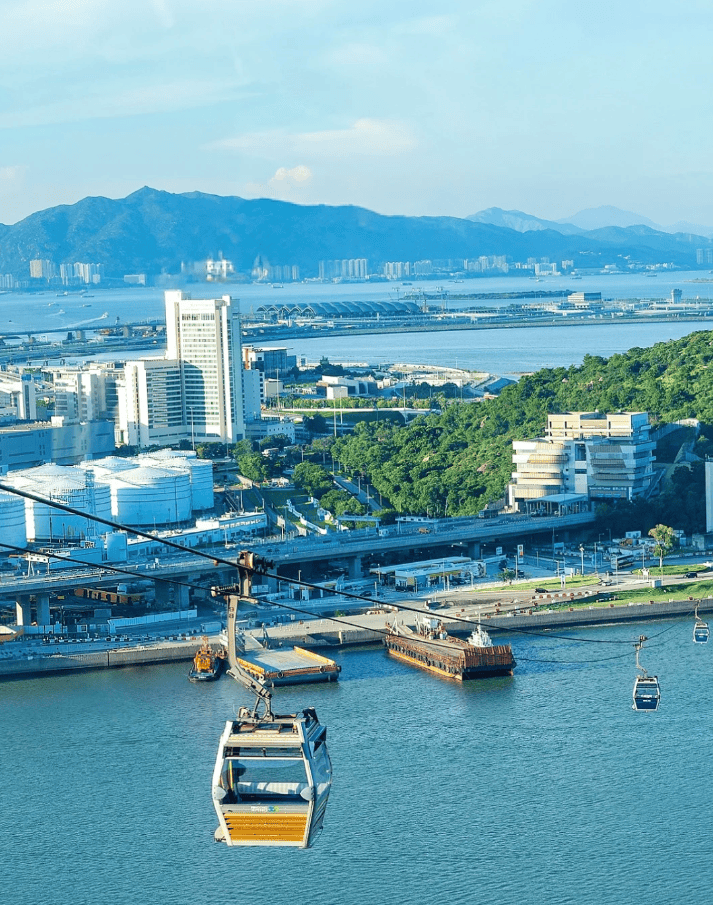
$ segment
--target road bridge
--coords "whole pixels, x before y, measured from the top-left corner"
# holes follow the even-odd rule
[[[301,570],[311,564],[342,565],[351,579],[362,578],[365,557],[401,554],[405,557],[436,558],[454,546],[461,546],[471,558],[478,558],[483,545],[522,542],[537,535],[564,539],[569,531],[580,529],[594,522],[594,513],[588,512],[556,517],[503,516],[495,519],[463,518],[431,520],[421,526],[400,524],[386,528],[345,532],[327,537],[302,537],[280,542],[251,539],[246,545],[275,563],[274,576],[268,580],[268,586],[275,591],[279,578],[297,578]],[[131,577],[100,567],[50,570],[45,574],[0,574],[0,602],[16,603],[17,623],[22,626],[30,621],[31,598],[35,599],[38,624],[49,624],[49,596],[69,593],[76,587],[113,587]],[[157,606],[164,607],[170,603],[181,610],[189,605],[189,588],[172,582],[231,584],[236,574],[230,567],[212,563],[204,557],[189,552],[185,554],[167,553],[157,559],[116,563],[117,567],[136,573],[136,578],[155,582]],[[233,560],[231,553],[224,546],[212,548],[217,558]]]
[[[296,577],[295,571],[311,563],[324,563],[344,565],[351,579],[362,578],[362,559],[367,556],[383,556],[394,553],[417,554],[421,558],[438,558],[447,547],[461,546],[472,559],[480,558],[482,546],[495,544],[518,543],[536,536],[556,536],[561,542],[570,532],[594,523],[595,515],[592,511],[555,517],[534,517],[522,515],[504,516],[495,519],[463,518],[430,520],[421,527],[401,524],[378,530],[368,529],[322,537],[303,537],[284,542],[266,542],[262,544],[251,544],[262,556],[275,562],[276,572],[286,578]]]

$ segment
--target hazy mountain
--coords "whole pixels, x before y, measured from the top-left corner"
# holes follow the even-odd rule
[[[694,224],[687,221],[679,221],[669,226],[664,228],[667,233],[684,233],[707,237],[709,238],[713,237],[713,227],[709,226],[703,226],[699,224]]]
[[[519,262],[531,257],[575,260],[575,266],[596,267],[628,258],[650,264],[664,259],[685,267],[695,265],[695,248],[708,241],[683,235],[673,236],[643,227],[564,235],[542,220],[542,226],[522,232],[508,226],[451,217],[419,217],[385,216],[357,207],[304,206],[266,199],[249,200],[198,193],[175,194],[144,188],[123,199],[87,198],[73,205],[55,207],[34,214],[12,226],[0,227],[0,273],[11,273],[21,279],[29,278],[29,260],[44,257],[59,262],[104,263],[106,275],[119,277],[126,273],[177,273],[182,263],[222,254],[240,271],[248,272],[258,256],[275,265],[299,265],[302,277],[316,275],[319,260],[365,257],[373,268],[378,262],[458,259],[504,254]]]
[[[583,230],[589,231],[612,226],[625,228],[632,226],[644,225],[661,232],[665,232],[664,228],[645,217],[641,215],[612,206],[601,206],[596,208],[584,209],[573,216],[556,221],[562,225],[574,225]]]
[[[521,232],[550,229],[565,234],[577,234],[583,232],[580,228],[571,224],[547,220],[516,210],[507,211],[497,207],[492,207],[468,216],[466,219],[476,222],[486,223],[511,229]]]

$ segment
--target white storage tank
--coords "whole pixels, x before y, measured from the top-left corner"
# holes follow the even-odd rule
[[[153,467],[138,467],[104,479],[108,481],[111,491],[113,517],[120,523],[135,527],[146,527],[176,525],[191,518],[191,487],[188,473]]]
[[[152,467],[157,466],[187,472],[191,481],[192,507],[194,511],[203,511],[214,508],[214,498],[213,463],[207,459],[199,459],[194,451],[170,450],[159,451],[141,457],[142,462]]]
[[[126,562],[128,557],[128,538],[126,532],[117,531],[109,533],[105,536],[105,542],[106,558],[108,562],[116,563],[117,562]]]
[[[26,543],[25,504],[24,499],[7,492],[0,491],[0,524],[2,528],[2,541],[13,546],[24,547]],[[0,554],[6,554],[13,552],[0,548]]]
[[[111,519],[111,495],[108,487],[95,483],[93,474],[74,467],[46,465],[37,468],[11,473],[5,479],[19,488],[102,518]],[[100,525],[91,519],[59,510],[49,505],[29,500],[25,500],[26,533],[28,541],[77,541],[87,537],[96,537],[100,532]]]

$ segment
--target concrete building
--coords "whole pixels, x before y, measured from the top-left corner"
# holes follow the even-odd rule
[[[263,375],[260,371],[254,370],[245,370],[242,375],[243,379],[243,408],[245,423],[261,420],[262,415],[262,406],[265,400],[265,380]]]
[[[177,361],[161,359],[148,359],[139,361],[127,362],[124,370],[125,380],[119,412],[119,430],[122,443],[142,449],[158,445],[174,445],[186,438],[187,430],[191,431],[191,425],[186,425],[184,410],[180,367]]]
[[[37,419],[36,400],[36,385],[31,374],[15,373],[2,372],[0,376],[0,419],[5,422],[28,421],[33,421]]]
[[[240,319],[237,305],[228,295],[217,299],[193,299],[180,291],[167,291],[165,295],[167,348],[165,360],[177,362],[180,369],[181,385],[186,423],[191,423],[194,440],[204,442],[235,442],[245,435],[243,404]]]
[[[650,438],[651,429],[647,413],[581,413],[550,414],[545,437],[522,441],[513,441],[513,463],[515,467],[508,489],[509,506],[520,510],[533,509],[532,501],[563,495],[579,495],[591,500],[630,499],[647,494],[652,486],[655,443]]]
[[[316,391],[318,395],[324,396],[328,399],[336,399],[352,397],[375,396],[378,391],[377,383],[372,379],[365,379],[337,376],[323,375],[316,385]]]
[[[243,347],[242,351],[244,368],[248,370],[259,370],[267,377],[274,377],[285,376],[287,372],[296,366],[296,355],[287,356],[287,347],[257,347],[248,345]]]
[[[53,261],[45,259],[33,259],[29,261],[30,277],[33,279],[41,279],[49,281],[57,277],[57,269],[56,265]]]
[[[713,460],[706,460],[705,465],[705,492],[706,514],[706,534],[713,534]]]
[[[45,381],[52,384],[55,415],[64,419],[64,424],[96,420],[114,420],[117,428],[117,441],[119,437],[119,398],[123,393],[124,371],[123,363],[107,362],[95,362],[79,367],[47,367],[43,369],[42,376]]]
[[[53,418],[51,423],[43,422],[27,425],[17,425],[0,429],[0,473],[52,463],[71,465],[80,461],[110,454],[115,450],[114,424],[110,421],[95,421],[67,424],[60,418]]]

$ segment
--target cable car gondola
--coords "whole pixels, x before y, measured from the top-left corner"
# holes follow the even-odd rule
[[[229,720],[221,737],[213,777],[213,800],[219,823],[215,838],[232,846],[278,846],[309,847],[322,827],[331,783],[331,764],[326,745],[326,728],[321,726],[313,709],[306,709],[302,713],[280,716],[271,714],[269,710],[259,715],[242,708],[236,720]]]
[[[699,617],[698,612],[698,605],[696,605],[695,612],[695,622],[693,632],[693,643],[707,643],[710,636],[710,630],[708,624]]]
[[[649,676],[646,670],[639,664],[639,652],[647,638],[642,635],[635,646],[636,650],[636,667],[643,674],[636,677],[633,689],[633,701],[632,708],[637,711],[657,711],[660,700],[660,688],[657,676]]]
[[[257,695],[254,708],[241,707],[236,718],[227,721],[219,743],[212,784],[212,798],[219,824],[214,837],[230,846],[286,846],[309,848],[322,827],[331,785],[332,769],[326,743],[326,727],[321,725],[313,707],[294,714],[278,715],[272,713],[270,688],[263,679],[256,679],[241,666],[236,655],[235,624],[238,600],[250,599],[251,577],[258,562],[252,553],[241,553],[238,562],[240,582],[239,595],[222,589],[213,592],[227,596],[228,674]]]

